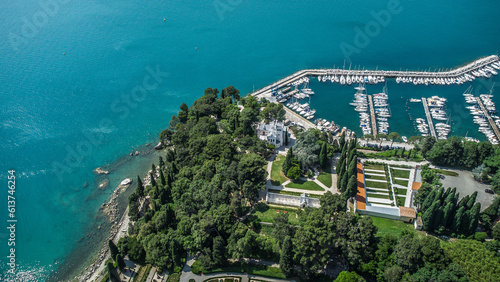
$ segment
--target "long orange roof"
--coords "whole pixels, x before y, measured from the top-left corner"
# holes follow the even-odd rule
[[[357,193],[356,197],[357,205],[357,209],[365,210],[366,208],[365,184],[364,181],[363,167],[362,163],[358,163],[357,166]]]

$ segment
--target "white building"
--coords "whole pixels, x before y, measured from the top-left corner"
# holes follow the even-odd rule
[[[269,144],[279,147],[283,146],[285,142],[285,136],[287,132],[287,127],[282,124],[284,123],[277,121],[271,121],[269,124],[261,123],[257,126],[257,134],[260,140],[264,140]]]

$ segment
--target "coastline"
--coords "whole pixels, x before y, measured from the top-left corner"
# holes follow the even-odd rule
[[[117,203],[119,196],[126,192],[131,192],[130,187],[135,190],[135,183],[133,182],[124,188],[120,185],[115,189],[109,200],[100,207],[98,212],[102,213],[109,217],[113,223],[109,229],[110,235],[106,237],[105,241],[101,243],[101,247],[94,253],[98,256],[93,259],[91,264],[84,268],[83,273],[78,274],[71,280],[84,281],[95,281],[99,282],[106,274],[106,261],[111,258],[107,242],[108,240],[112,240],[116,245],[122,236],[123,237],[128,234],[129,224],[130,220],[128,214],[129,209],[128,198],[126,200],[126,207],[124,211],[121,215],[120,220],[116,222],[118,207],[118,203]],[[150,170],[145,173],[142,180],[145,186],[150,183],[149,174]],[[162,152],[165,150],[154,150],[149,152],[152,156],[157,157],[156,153]]]

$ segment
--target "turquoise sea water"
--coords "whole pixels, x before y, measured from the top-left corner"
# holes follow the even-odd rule
[[[0,4],[0,96],[2,100],[0,115],[0,228],[0,274],[7,272],[7,170],[16,169],[16,256],[19,276],[34,280],[64,280],[73,275],[72,271],[96,248],[95,240],[106,237],[106,232],[95,227],[106,221],[96,212],[123,178],[144,174],[155,156],[144,153],[134,158],[127,156],[132,150],[148,151],[142,144],[153,142],[182,102],[191,103],[208,87],[223,88],[232,84],[244,94],[261,87],[303,68],[319,68],[343,65],[345,60],[366,68],[393,69],[452,68],[483,56],[496,54],[500,45],[500,27],[497,20],[498,1],[463,2],[451,1],[401,1],[396,12],[377,30],[372,30],[369,40],[347,59],[340,47],[342,43],[355,45],[356,31],[375,21],[374,13],[387,9],[388,1],[225,1],[99,1],[43,0],[39,2],[22,0]],[[414,128],[407,114],[423,114],[415,104],[407,111],[405,98],[442,95],[448,98],[448,111],[452,116],[455,134],[480,137],[465,111],[462,93],[468,86],[425,86],[399,85],[389,81],[388,86],[393,117],[390,121],[392,130],[411,136]],[[315,82],[310,86],[317,92],[311,102],[318,115],[354,129],[358,128],[357,114],[348,104],[354,88]],[[92,169],[104,165],[111,169],[109,188],[100,192],[96,187],[103,178],[93,174]],[[492,85],[490,80],[474,82],[477,91],[484,92]],[[380,92],[382,85],[368,87],[369,93]],[[149,86],[145,94],[140,91],[145,82]],[[58,3],[43,6],[39,3]]]

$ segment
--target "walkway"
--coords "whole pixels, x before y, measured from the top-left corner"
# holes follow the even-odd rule
[[[332,187],[328,187],[319,181],[317,178],[319,175],[319,171],[314,167],[314,176],[311,178],[307,178],[301,177],[300,180],[305,181],[312,181],[319,185],[325,191],[319,191],[294,188],[287,187],[285,186],[292,182],[291,180],[287,180],[278,186],[272,185],[271,180],[272,163],[276,158],[277,154],[275,152],[270,158],[266,168],[268,173],[266,181],[266,191],[270,189],[301,193],[304,193],[318,195],[322,195],[329,191],[333,194],[339,194],[337,187],[337,175],[334,173],[332,173]],[[338,156],[336,154],[332,161],[332,170],[335,171],[335,167],[333,163],[336,162]],[[281,151],[277,153],[281,155],[286,155],[288,147]]]
[[[437,138],[433,123],[429,110],[426,98],[423,98],[421,99],[424,107],[424,109],[428,123],[431,136],[437,139]]]
[[[479,97],[475,97],[477,100],[479,105],[485,116],[488,120],[498,140],[500,140],[500,133],[498,128],[495,122],[491,116],[489,114],[482,101]]]
[[[385,177],[385,171],[383,170],[367,169],[364,169],[366,175],[366,172],[380,172],[384,174]]]
[[[369,181],[372,182],[378,182],[387,183],[387,180],[382,180],[367,178],[369,179],[365,179],[365,182]]]
[[[291,281],[278,279],[259,276],[255,275],[238,273],[229,272],[225,272],[208,274],[195,274],[191,272],[191,268],[192,264],[196,261],[197,256],[188,255],[186,261],[186,265],[183,267],[180,278],[180,281],[187,282],[191,279],[197,282],[202,282],[206,280],[211,278],[222,277],[239,277],[241,282],[249,282],[251,278],[257,280],[274,282]],[[253,259],[248,259],[244,258],[243,261],[246,263],[269,266],[274,267],[279,267],[278,263],[268,261]]]

